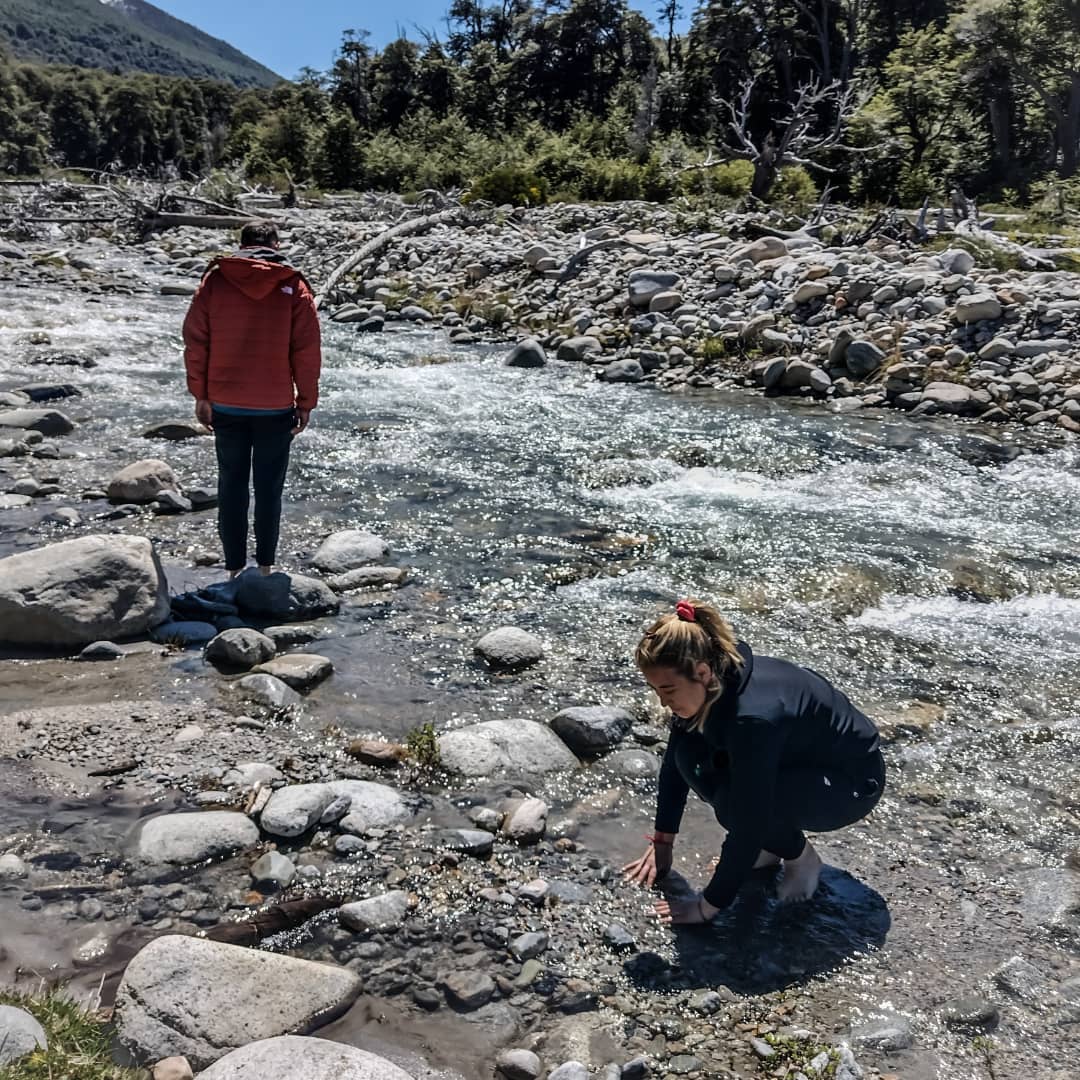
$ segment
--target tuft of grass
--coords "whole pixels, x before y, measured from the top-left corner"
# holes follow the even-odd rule
[[[143,1080],[146,1072],[123,1068],[112,1063],[111,1048],[111,1027],[99,1017],[65,995],[61,987],[53,987],[34,994],[24,994],[0,987],[0,1004],[21,1008],[34,1016],[46,1032],[48,1050],[39,1049],[0,1070],[2,1080]]]
[[[409,759],[421,770],[430,772],[440,769],[442,765],[441,756],[438,739],[432,724],[428,722],[409,731],[406,738],[406,746]]]
[[[783,1066],[789,1073],[794,1071],[806,1072],[812,1061],[822,1055],[826,1055],[827,1059],[823,1066],[811,1074],[818,1077],[835,1077],[840,1058],[835,1048],[810,1038],[802,1038],[771,1033],[763,1036],[764,1040],[774,1049],[775,1055],[761,1061],[761,1067],[768,1070],[770,1076],[783,1075]],[[782,1066],[781,1071],[777,1072],[777,1066]]]

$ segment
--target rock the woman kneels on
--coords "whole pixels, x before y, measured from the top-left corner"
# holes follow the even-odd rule
[[[710,804],[727,834],[712,879],[699,896],[656,903],[656,911],[665,923],[704,923],[730,904],[752,870],[783,865],[776,893],[781,901],[808,900],[817,889],[822,862],[803,832],[831,832],[863,819],[877,803],[884,789],[885,769],[876,726],[820,674],[783,660],[754,654],[716,610],[697,601],[680,601],[675,610],[655,622],[638,644],[634,660],[663,705],[671,710],[671,730],[659,777],[655,832],[644,855],[623,867],[627,879],[649,888],[671,870],[674,845],[690,789]]]

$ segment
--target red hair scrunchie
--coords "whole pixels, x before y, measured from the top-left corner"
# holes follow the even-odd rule
[[[678,618],[683,621],[696,622],[696,610],[693,604],[688,601],[683,600],[678,602],[675,609]]]

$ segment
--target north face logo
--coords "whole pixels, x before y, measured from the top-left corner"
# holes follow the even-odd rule
[[[294,289],[290,286],[286,285],[281,287],[281,292],[288,295],[293,295]]]

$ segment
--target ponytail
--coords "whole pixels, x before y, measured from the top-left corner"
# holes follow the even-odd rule
[[[710,708],[722,694],[724,678],[742,666],[743,660],[737,648],[737,640],[731,624],[714,608],[695,600],[684,600],[677,603],[675,612],[662,616],[648,629],[635,650],[635,662],[641,671],[659,667],[670,667],[686,678],[695,678],[697,664],[707,663],[712,671],[712,678],[707,688],[706,699],[699,713],[688,721],[690,730],[701,731]]]

